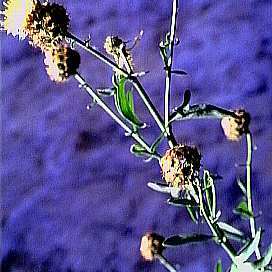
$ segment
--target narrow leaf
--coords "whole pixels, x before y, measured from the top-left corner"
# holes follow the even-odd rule
[[[243,199],[233,211],[234,213],[239,215],[243,218],[247,219],[252,217],[254,216],[252,212],[249,211],[247,206],[247,202]]]
[[[147,185],[150,188],[155,191],[163,193],[167,193],[170,194],[170,189],[171,191],[170,186],[169,188],[167,184],[157,183],[152,182],[148,182]]]
[[[245,186],[241,180],[239,179],[238,178],[237,183],[242,192],[244,196],[247,196],[247,192]]]
[[[213,236],[202,234],[194,234],[190,236],[177,235],[171,236],[165,239],[163,243],[163,246],[166,247],[174,247],[179,246],[190,243],[200,242],[207,241],[213,239]]]
[[[237,262],[239,263],[243,263],[248,260],[248,259],[254,252],[258,246],[260,241],[261,235],[261,229],[259,229],[256,234],[254,239],[251,240],[251,241],[244,249],[236,258]]]
[[[193,207],[191,206],[186,206],[186,208],[190,217],[195,224],[198,224],[198,218],[199,218],[197,210]]]
[[[264,268],[269,264],[272,258],[272,243],[269,248],[264,257],[263,257],[259,260],[255,261],[253,265],[255,269]]]
[[[115,93],[115,104],[118,111],[123,117],[135,126],[138,127],[142,128],[146,126],[144,123],[140,122],[134,111],[134,105],[132,92],[126,92],[125,89],[126,78],[123,78],[119,80],[116,92]]]
[[[243,232],[228,224],[223,222],[219,222],[217,223],[220,228],[225,232],[231,233],[239,236],[244,236],[244,233]]]
[[[221,260],[219,259],[217,263],[215,268],[215,272],[223,272],[223,269]]]
[[[214,183],[209,171],[205,170],[204,171],[204,175],[203,175],[205,190],[206,199],[210,213],[213,219],[216,215],[216,196]]]
[[[195,207],[199,205],[193,200],[178,198],[171,198],[167,200],[167,202],[170,206],[171,205],[179,207],[188,207],[186,206]]]
[[[182,70],[172,70],[171,73],[177,75],[187,75],[187,72],[186,72]]]
[[[115,88],[106,88],[102,89],[98,89],[96,90],[99,95],[107,97],[113,96],[115,92]]]

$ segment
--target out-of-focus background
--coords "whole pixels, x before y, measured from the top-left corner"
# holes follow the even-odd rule
[[[191,222],[185,210],[166,205],[166,196],[147,189],[146,182],[161,179],[160,169],[156,161],[146,163],[130,154],[129,147],[133,142],[98,106],[88,111],[85,106],[91,101],[72,79],[64,84],[56,84],[50,81],[44,68],[42,55],[40,51],[29,46],[26,42],[1,33],[1,78],[2,154],[1,173],[2,249],[1,253],[2,271],[114,272],[129,271],[166,271],[157,263],[146,263],[139,254],[140,238],[147,231],[154,231],[166,236],[178,233],[208,233],[208,229],[201,224],[196,225]],[[254,136],[253,192],[255,213],[263,212],[257,219],[257,225],[264,227],[262,253],[271,241],[272,173],[271,165],[272,137],[271,125],[272,115],[271,105],[272,71],[272,40],[271,1],[259,0],[213,0],[190,1],[181,1],[177,34],[181,42],[175,49],[174,68],[188,71],[188,76],[174,78],[172,93],[173,107],[181,103],[184,89],[191,88],[193,103],[212,103],[227,108],[244,108],[251,113],[252,119],[251,129]],[[127,41],[131,40],[143,29],[144,35],[140,43],[132,52],[137,71],[151,71],[142,81],[155,105],[163,112],[164,76],[158,45],[169,28],[171,12],[171,1],[158,0],[80,1],[65,0],[56,2],[65,5],[71,17],[71,31],[82,38],[87,38],[90,33],[92,44],[102,51],[105,38],[109,35],[118,35]],[[218,204],[222,212],[222,219],[248,232],[248,225],[232,213],[232,208],[240,201],[241,194],[236,183],[236,177],[244,178],[245,170],[243,166],[246,158],[246,142],[231,143],[226,140],[218,121],[187,121],[173,125],[178,142],[197,145],[203,155],[203,167],[222,176],[223,180],[218,183]],[[180,265],[180,271],[212,271],[219,256],[226,271],[230,262],[223,250],[213,243],[189,245],[166,251],[165,255],[174,263]],[[82,57],[81,72],[95,88],[111,86],[111,69],[79,49]],[[136,111],[141,118],[150,125],[142,132],[150,143],[160,132],[139,99],[135,98],[137,102]]]

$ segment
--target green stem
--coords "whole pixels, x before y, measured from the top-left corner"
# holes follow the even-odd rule
[[[155,258],[157,258],[160,262],[168,271],[173,272],[177,272],[176,268],[162,255],[160,254],[155,254]]]
[[[167,133],[162,119],[159,113],[149,97],[145,91],[145,90],[139,81],[137,77],[134,76],[127,71],[121,68],[114,62],[94,48],[87,43],[81,40],[72,34],[67,32],[66,36],[68,40],[69,39],[77,44],[85,50],[90,53],[103,62],[108,65],[116,71],[125,76],[132,82],[141,98],[152,116],[162,132],[166,133],[166,136],[168,140],[169,146],[172,147],[176,145],[176,141],[172,133]]]
[[[250,132],[248,132],[246,133],[247,145],[247,152],[246,171],[246,181],[247,201],[247,207],[249,212],[253,215],[254,215],[253,211],[252,198],[251,179],[251,175],[252,155],[252,150],[253,152],[252,143],[252,136]],[[253,216],[249,218],[250,224],[251,234],[252,238],[254,238],[256,234],[255,217]],[[262,257],[261,256],[258,246],[255,251],[255,254],[258,260]]]
[[[201,213],[202,211],[203,216],[209,227],[213,235],[213,236],[217,238],[221,246],[227,253],[231,259],[233,263],[236,263],[235,256],[236,258],[236,253],[235,251],[229,242],[227,238],[221,230],[216,223],[217,222],[212,222],[207,214],[207,209],[204,202],[203,203],[203,198],[201,190],[200,185],[197,186],[198,190],[199,199],[200,209]]]
[[[149,146],[140,136],[137,132],[133,131],[130,127],[125,124],[122,119],[111,110],[107,105],[96,93],[79,73],[78,73],[73,77],[79,82],[80,86],[86,90],[87,92],[102,109],[115,121],[126,131],[128,135],[129,135],[138,143],[143,147],[150,153],[154,153],[153,152]],[[160,160],[160,156],[158,154],[154,154],[154,157],[159,160]]]
[[[165,114],[164,125],[166,129],[167,134],[169,135],[171,130],[171,126],[169,125],[170,109],[170,100],[171,80],[171,74],[173,59],[175,36],[177,20],[178,8],[178,0],[173,0],[172,13],[171,25],[170,32],[170,40],[169,49],[170,55],[167,61],[166,65],[166,69],[165,90],[165,96],[164,100],[165,104]]]

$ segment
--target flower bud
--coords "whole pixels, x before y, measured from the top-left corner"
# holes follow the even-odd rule
[[[141,244],[140,248],[141,254],[144,258],[145,260],[149,261],[153,261],[155,257],[156,254],[161,254],[164,248],[162,244],[164,240],[164,237],[158,234],[154,233],[148,233],[144,235],[141,240]]]
[[[224,133],[229,140],[232,141],[239,141],[244,133],[247,133],[249,129],[250,118],[250,114],[245,111],[246,110],[240,109],[234,111],[236,116],[237,117],[231,117],[227,116],[222,118],[221,123]]]
[[[167,151],[161,159],[160,164],[162,171],[163,176],[166,182],[171,186],[177,188],[181,188],[183,191],[186,187],[186,185],[189,185],[194,182],[195,178],[198,177],[199,173],[201,156],[196,147],[189,146],[180,144]]]
[[[78,52],[74,50],[67,46],[57,46],[59,47],[55,47],[50,50],[45,52],[45,57],[44,61],[46,68],[46,70],[49,76],[52,81],[60,82],[64,82],[65,81],[72,75],[76,74],[78,68],[80,63],[80,56]]]

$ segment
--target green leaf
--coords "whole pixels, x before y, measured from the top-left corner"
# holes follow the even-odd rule
[[[131,153],[138,157],[146,157],[145,162],[147,162],[155,158],[156,158],[155,153],[151,153],[146,150],[145,148],[140,145],[141,144],[136,143],[136,144],[131,145],[130,150]]]
[[[197,209],[193,208],[195,207],[190,206],[186,206],[186,208],[190,217],[195,224],[198,224],[198,218],[199,218],[198,214]]]
[[[257,248],[259,244],[261,236],[261,229],[259,229],[256,234],[254,239],[251,240],[248,244],[242,251],[239,255],[240,256],[235,257],[237,263],[243,263],[248,260],[248,259],[254,252]]]
[[[265,268],[270,262],[272,258],[272,244],[271,244],[264,257],[261,258],[261,259],[254,262],[253,265],[255,269]]]
[[[253,213],[249,211],[247,206],[247,202],[243,199],[233,211],[234,213],[239,215],[243,218],[248,219],[254,217]]]
[[[228,224],[223,222],[219,222],[217,223],[220,228],[225,232],[231,233],[236,235],[239,236],[244,236],[244,233],[243,232]]]
[[[195,207],[199,205],[193,200],[180,198],[171,198],[167,200],[167,202],[170,206],[171,205],[179,207],[185,207],[189,206],[190,207]]]
[[[223,272],[223,269],[221,260],[219,259],[217,263],[215,268],[215,272]]]
[[[214,219],[216,216],[216,196],[214,183],[213,179],[210,174],[209,171],[205,170],[204,171],[203,179],[204,181],[205,191],[206,199],[210,213],[210,214]]]
[[[151,148],[152,152],[156,152],[157,149],[161,142],[163,141],[164,137],[164,132],[162,132],[159,136],[154,142],[151,146]]]
[[[213,236],[202,234],[194,234],[189,236],[177,235],[171,236],[165,239],[163,243],[163,246],[166,247],[175,247],[190,243],[201,242],[207,241],[213,239]]]
[[[134,105],[132,91],[125,91],[125,84],[127,79],[123,77],[119,80],[117,88],[114,96],[115,98],[115,104],[117,109],[120,114],[134,126],[137,128],[143,128],[146,126],[145,123],[140,122],[134,111]]]
[[[247,196],[247,192],[244,184],[242,181],[243,180],[238,179],[237,182],[238,185],[242,192],[244,196]]]

